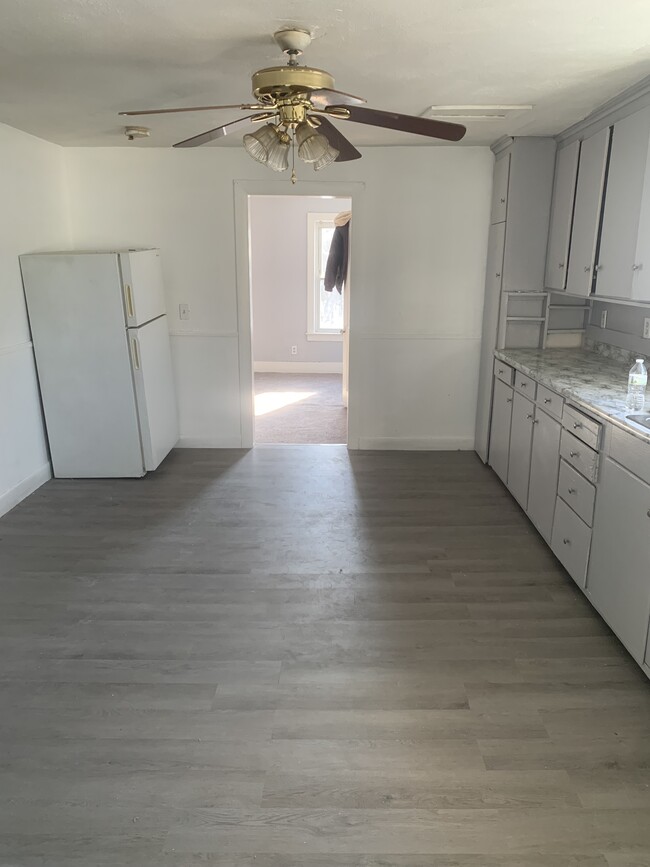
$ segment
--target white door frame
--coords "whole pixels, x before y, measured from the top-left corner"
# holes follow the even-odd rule
[[[251,252],[250,245],[249,198],[253,196],[276,196],[280,195],[341,197],[351,199],[354,225],[358,226],[363,213],[362,206],[365,184],[360,182],[299,181],[295,186],[286,179],[280,180],[269,179],[252,181],[234,180],[236,277],[237,287],[237,302],[241,433],[242,448],[251,448],[254,443],[254,394],[252,328],[252,302],[250,272]],[[348,446],[358,443],[354,380],[351,375],[348,420]],[[358,256],[350,254],[350,262],[355,284],[359,286],[358,267],[354,264]],[[350,297],[350,320],[347,327],[354,321],[354,300]],[[352,245],[353,227],[350,236]],[[352,351],[350,358],[355,358]]]

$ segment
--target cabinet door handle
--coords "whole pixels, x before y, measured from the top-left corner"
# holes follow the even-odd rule
[[[632,265],[632,270],[635,271],[641,270],[643,266],[641,265],[643,264],[636,264]]]
[[[506,402],[511,403],[512,403],[513,398],[512,400],[512,398],[508,398],[507,397]]]
[[[583,424],[578,422],[574,422],[573,427],[575,429],[579,429],[583,427]]]
[[[545,400],[544,398],[544,403],[547,404],[551,403],[553,399],[547,398]]]
[[[586,273],[590,271],[591,270],[591,266],[589,265],[585,266],[584,267],[584,272]]]
[[[527,420],[528,419],[532,419],[533,418],[533,414],[530,414],[530,413],[526,415]]]
[[[565,263],[558,263],[558,268],[560,269],[564,269],[565,265]]]
[[[500,375],[504,373],[504,370],[502,369],[498,369],[498,372]]]
[[[577,492],[575,488],[568,488],[568,493],[571,494],[576,494]]]
[[[498,272],[494,275],[498,278],[500,278],[502,273]]]
[[[500,203],[503,204],[506,202],[506,199],[502,197],[500,199]]]
[[[539,419],[534,419],[532,423],[535,424],[539,424]]]
[[[570,451],[570,457],[574,458],[579,456],[579,453],[575,451]]]
[[[565,545],[569,545],[571,544],[571,540],[568,538],[564,538],[563,540],[563,544]]]
[[[521,388],[525,388],[527,387],[527,383],[525,382],[520,382],[520,386]]]

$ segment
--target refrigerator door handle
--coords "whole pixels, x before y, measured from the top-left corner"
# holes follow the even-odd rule
[[[127,315],[130,319],[134,317],[134,309],[132,288],[130,284],[126,283],[125,285],[126,301],[127,311]]]
[[[133,360],[135,370],[140,370],[140,361],[138,345],[136,338],[132,338],[131,342],[132,346],[132,350]]]

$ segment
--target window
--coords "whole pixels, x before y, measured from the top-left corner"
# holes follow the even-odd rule
[[[308,218],[308,315],[307,340],[342,340],[341,332],[344,327],[344,309],[343,296],[335,289],[329,293],[324,287],[324,276],[335,226],[334,222],[335,214],[309,213]]]

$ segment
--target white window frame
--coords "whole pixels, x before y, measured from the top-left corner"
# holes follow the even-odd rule
[[[321,227],[333,227],[336,213],[325,213],[311,212],[307,214],[308,228],[307,283],[307,308],[308,318],[306,335],[307,341],[320,341],[343,342],[343,334],[338,330],[317,329],[317,319],[319,304],[319,282],[318,273],[319,269],[318,252],[320,248],[318,241],[318,232]]]

